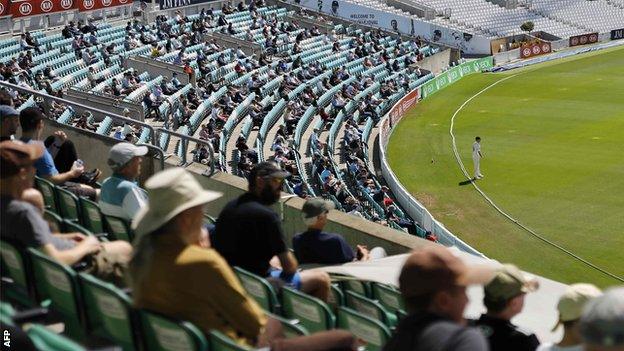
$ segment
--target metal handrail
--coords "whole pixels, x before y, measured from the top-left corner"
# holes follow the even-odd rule
[[[164,170],[165,166],[164,161],[165,158],[163,150],[159,147],[149,144],[144,143],[135,144],[138,146],[144,146],[151,150],[155,151],[156,153],[160,155],[160,166],[161,166],[160,170]]]
[[[52,100],[67,105],[80,107],[87,110],[97,112],[105,115],[114,120],[121,121],[142,126],[148,129],[152,136],[152,145],[148,144],[141,144],[158,153],[161,157],[161,169],[164,169],[164,151],[157,144],[156,131],[170,134],[179,137],[184,146],[188,149],[188,144],[190,141],[209,146],[210,164],[208,168],[209,172],[203,173],[209,176],[215,173],[215,169],[214,148],[210,142],[163,128],[155,128],[151,125],[134,119],[122,116],[75,102],[66,100],[58,97],[52,96],[46,93],[42,93],[31,89],[21,87],[4,81],[0,81],[0,86],[2,86],[28,94],[41,97],[45,99]],[[185,165],[187,162],[186,152],[183,156],[182,161]],[[49,109],[46,105],[44,108]]]
[[[0,86],[4,86],[8,88],[26,93],[31,95],[43,97],[45,99],[53,100],[63,104],[77,106],[90,111],[94,111],[105,115],[111,118],[111,119],[139,125],[146,128],[150,131],[152,136],[155,136],[155,131],[154,127],[144,122],[139,121],[134,119],[122,116],[106,111],[96,108],[84,105],[83,104],[67,100],[54,96],[50,95],[46,93],[42,93],[31,89],[20,87],[16,85],[6,82],[0,80]],[[156,145],[155,137],[153,137],[153,144]]]
[[[188,144],[190,140],[196,143],[201,144],[208,146],[209,150],[210,162],[210,172],[203,174],[209,176],[215,173],[215,166],[214,149],[212,145],[209,141],[204,140],[180,133],[166,129],[162,128],[157,128],[156,130],[161,133],[166,133],[180,138],[180,142],[184,144],[185,149],[188,150]],[[182,164],[187,165],[187,153],[185,152],[182,156]]]

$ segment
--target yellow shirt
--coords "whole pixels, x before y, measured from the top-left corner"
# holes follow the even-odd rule
[[[191,322],[207,334],[210,330],[215,329],[227,335],[239,343],[252,346],[267,320],[265,314],[256,302],[248,296],[235,274],[224,259],[214,249],[205,249],[195,245],[186,245],[175,235],[164,233],[156,240],[154,257],[150,267],[134,295],[134,302],[136,307],[154,311],[169,316]]]

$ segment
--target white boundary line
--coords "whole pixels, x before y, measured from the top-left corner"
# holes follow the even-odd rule
[[[618,276],[601,268],[557,244],[549,240],[537,233],[533,230],[512,217],[497,205],[475,182],[466,169],[460,156],[457,148],[455,136],[453,132],[455,119],[457,115],[468,103],[481,94],[500,83],[512,78],[525,72],[522,72],[500,79],[484,88],[468,99],[458,108],[456,110],[451,117],[449,133],[451,137],[453,152],[457,162],[463,174],[470,182],[476,190],[492,207],[506,218],[533,236],[594,269],[599,271],[604,274],[621,282],[624,282],[624,278]]]

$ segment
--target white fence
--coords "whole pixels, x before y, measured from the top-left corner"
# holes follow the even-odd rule
[[[381,169],[382,174],[386,182],[393,192],[396,199],[405,211],[425,229],[437,235],[439,242],[446,246],[454,246],[465,252],[481,257],[485,257],[484,255],[467,244],[450,232],[441,222],[437,221],[429,211],[416,199],[409,193],[401,183],[391,169],[386,158],[386,147],[394,128],[410,108],[417,103],[420,96],[420,86],[406,95],[394,105],[390,111],[382,120],[379,125],[380,129],[378,142],[379,146]]]

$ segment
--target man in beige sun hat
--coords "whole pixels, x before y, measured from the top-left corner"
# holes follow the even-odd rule
[[[602,294],[601,290],[591,284],[580,283],[570,285],[561,297],[558,303],[557,307],[559,314],[559,319],[553,330],[554,331],[562,324],[564,328],[564,334],[560,342],[556,344],[550,343],[546,343],[539,346],[538,351],[584,351],[582,339],[579,328],[579,322],[582,315],[583,309],[587,303]]]
[[[515,265],[505,264],[499,270],[494,279],[484,287],[484,304],[487,309],[487,313],[481,315],[476,324],[488,339],[492,351],[504,350],[509,351],[533,351],[539,346],[539,341],[533,333],[524,331],[509,321],[523,311],[525,295],[538,289],[538,282],[525,276]]]
[[[221,193],[203,189],[193,175],[182,168],[173,168],[158,173],[147,180],[145,184],[150,203],[138,213],[133,223],[137,236],[135,253],[130,263],[128,272],[133,292],[134,307],[148,310],[178,319],[190,321],[207,335],[212,331],[219,331],[241,345],[251,347],[266,347],[278,351],[298,351],[355,350],[355,339],[349,332],[334,330],[298,338],[284,339],[280,322],[267,316],[251,296],[247,294],[234,272],[221,255],[211,248],[203,227],[204,205],[220,197]]]

